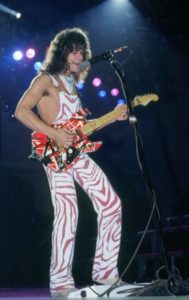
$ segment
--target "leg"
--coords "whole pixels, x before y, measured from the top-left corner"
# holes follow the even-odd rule
[[[97,281],[101,279],[108,279],[118,277],[117,263],[120,245],[121,231],[121,202],[111,185],[106,176],[99,167],[92,159],[85,155],[80,160],[73,168],[73,172],[74,178],[86,192],[91,200],[94,208],[98,216],[97,220],[98,224],[98,232],[94,262],[93,267],[93,280]]]
[[[75,238],[78,215],[77,201],[76,196],[75,188],[71,172],[56,173],[49,169],[45,168],[50,187],[53,207],[54,209],[54,217],[52,237],[52,251],[51,255],[50,278],[50,289],[52,293],[62,291],[66,289],[70,289],[74,287],[74,281],[72,275],[72,266],[74,250]]]

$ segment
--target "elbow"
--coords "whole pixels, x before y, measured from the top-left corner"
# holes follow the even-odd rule
[[[22,108],[18,107],[17,107],[15,111],[14,116],[16,119],[22,122],[24,116],[24,112]]]
[[[21,113],[19,108],[16,108],[15,112],[14,113],[14,117],[19,120],[20,120],[21,116],[20,117]]]

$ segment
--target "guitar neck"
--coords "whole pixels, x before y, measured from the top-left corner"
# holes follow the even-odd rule
[[[96,130],[107,125],[121,115],[123,111],[126,107],[126,105],[122,105],[118,106],[112,111],[108,113],[97,119],[90,121],[81,128],[83,129],[81,129],[84,134],[88,135],[95,131]],[[158,95],[154,94],[146,94],[148,95],[140,96],[136,96],[131,102],[132,109],[133,108],[137,106],[140,105],[146,106],[149,102],[153,101],[157,101],[159,99]]]
[[[87,135],[91,134],[93,132],[98,129],[107,125],[112,121],[116,119],[120,114],[120,111],[118,111],[114,110],[110,112],[97,119],[90,121],[85,125],[82,128],[82,132]]]

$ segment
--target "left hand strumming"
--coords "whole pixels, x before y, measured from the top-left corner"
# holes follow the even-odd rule
[[[128,106],[124,105],[125,106],[123,110],[121,115],[115,119],[118,121],[123,121],[128,119],[128,112],[127,107]]]

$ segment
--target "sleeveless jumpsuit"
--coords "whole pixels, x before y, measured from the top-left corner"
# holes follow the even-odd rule
[[[97,164],[86,154],[82,154],[79,160],[70,170],[57,173],[53,171],[48,167],[44,167],[46,172],[50,188],[52,202],[54,210],[54,216],[52,238],[52,245],[50,269],[50,292],[61,291],[72,288],[75,286],[72,274],[72,267],[76,232],[78,217],[77,195],[74,181],[78,183],[86,193],[91,201],[94,209],[97,215],[97,237],[95,255],[93,265],[92,278],[95,282],[101,279],[108,279],[118,277],[117,263],[120,245],[121,231],[121,202],[118,196],[112,187],[106,176]],[[63,123],[81,108],[81,103],[78,95],[70,95],[61,90],[59,93],[60,105],[60,109],[56,119],[52,124]],[[50,75],[54,85],[59,86],[55,78]]]

